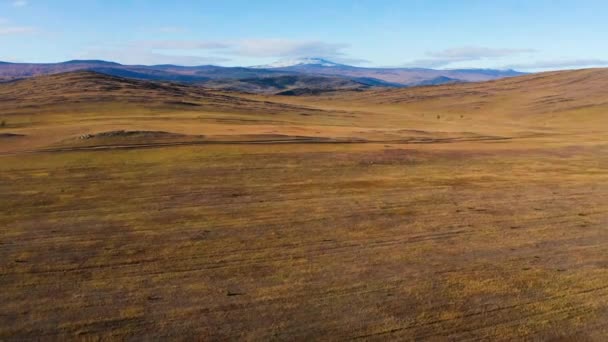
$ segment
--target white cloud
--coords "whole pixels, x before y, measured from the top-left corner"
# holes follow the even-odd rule
[[[465,47],[453,48],[440,51],[426,53],[428,56],[441,59],[458,59],[475,60],[483,58],[491,58],[502,57],[525,53],[537,52],[532,49],[516,49],[500,48],[474,47],[468,46],[470,47]]]
[[[537,51],[530,49],[520,49],[498,48],[476,47],[469,46],[467,47],[461,47],[442,50],[441,51],[429,52],[426,54],[429,58],[414,60],[403,65],[403,66],[408,67],[438,68],[446,66],[454,63],[487,59],[492,59],[528,53],[533,53]]]
[[[100,59],[133,65],[138,64],[147,65],[172,64],[190,66],[221,63],[229,61],[229,59],[223,57],[209,56],[183,55],[178,55],[158,53],[144,49],[90,49],[81,54],[77,59]]]
[[[345,55],[342,50],[349,46],[348,44],[330,43],[319,41],[314,41],[279,39],[245,39],[232,41],[179,40],[146,41],[133,43],[134,46],[145,47],[153,49],[166,50],[222,50],[223,54],[235,56],[258,57],[274,57],[278,58],[291,57],[336,57]]]
[[[5,57],[0,57],[0,61],[2,62],[15,63],[23,63],[24,61],[20,58],[12,56],[3,56]]]
[[[24,7],[28,5],[28,1],[26,0],[16,0],[12,2],[12,6],[15,7]]]
[[[231,47],[231,45],[222,42],[214,41],[206,41],[184,40],[158,40],[154,41],[142,41],[129,44],[133,47],[140,48],[144,48],[164,50],[206,50],[227,49]]]
[[[337,56],[335,57],[330,57],[332,62],[349,65],[371,64],[372,62],[369,60],[357,58],[341,57]]]
[[[608,60],[596,59],[570,59],[566,60],[562,59],[563,60],[556,60],[538,61],[527,63],[515,64],[506,66],[505,68],[518,69],[524,70],[547,69],[557,69],[574,68],[578,68],[598,66],[604,66],[608,65]]]
[[[342,50],[348,47],[348,44],[329,43],[318,41],[303,41],[280,39],[250,39],[238,41],[234,46],[232,53],[239,56],[258,57],[328,57],[328,58],[345,55]]]
[[[236,57],[271,58],[321,57],[331,59],[339,63],[354,64],[369,63],[365,60],[349,58],[343,51],[349,45],[316,41],[290,40],[284,39],[245,39],[241,40],[159,40],[137,41],[129,43],[99,48],[88,49],[80,58],[95,59],[104,59],[127,64],[169,64],[192,65],[211,64],[229,61]]]
[[[401,65],[402,67],[411,68],[439,68],[447,65],[452,63],[465,61],[469,59],[458,59],[454,58],[448,59],[444,59],[435,58],[433,59],[421,59],[413,60]]]
[[[33,27],[19,26],[0,26],[0,36],[5,35],[21,34],[32,33],[36,31]]]
[[[4,18],[0,18],[0,36],[5,35],[23,34],[32,33],[36,31],[34,27],[13,25],[9,20]]]

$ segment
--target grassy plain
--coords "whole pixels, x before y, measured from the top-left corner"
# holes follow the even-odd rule
[[[606,70],[585,70],[523,77],[487,83],[364,92],[346,92],[320,97],[265,97],[117,79],[88,73],[49,76],[0,86],[0,188],[0,339],[196,338],[265,340],[350,339],[378,340],[393,339],[477,340],[544,339],[600,340],[608,334],[608,166]],[[123,130],[141,133],[98,134]]]

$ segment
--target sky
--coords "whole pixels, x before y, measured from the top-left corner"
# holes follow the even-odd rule
[[[156,64],[246,66],[267,64],[279,60],[306,57],[321,57],[336,62],[367,67],[421,67],[445,69],[460,68],[493,68],[532,71],[608,66],[608,1],[600,0],[302,0],[50,0],[0,0],[0,61],[45,63],[79,59],[102,59],[128,64]]]

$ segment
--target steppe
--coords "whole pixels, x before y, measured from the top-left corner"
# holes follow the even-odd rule
[[[608,68],[534,74],[487,82],[410,88],[331,92],[315,96],[283,96],[244,94],[169,83],[130,80],[88,72],[61,73],[0,84],[0,340],[62,339],[95,339],[312,340],[316,339],[413,340],[497,340],[530,339],[600,340],[608,334]]]

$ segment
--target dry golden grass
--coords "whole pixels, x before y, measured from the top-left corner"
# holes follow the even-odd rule
[[[606,253],[608,213],[608,146],[606,139],[604,71],[583,70],[476,84],[301,98],[267,97],[220,93],[185,87],[176,96],[174,86],[158,87],[151,83],[114,80],[88,73],[61,75],[0,86],[0,119],[7,122],[0,130],[0,304],[0,340],[47,339],[204,339],[294,340],[327,339],[406,340],[541,339],[602,340],[608,333],[608,260]],[[78,137],[115,130],[172,132],[181,135],[146,134]],[[572,96],[558,105],[539,105],[538,98]],[[93,89],[104,81],[109,88],[80,93],[79,88]]]

